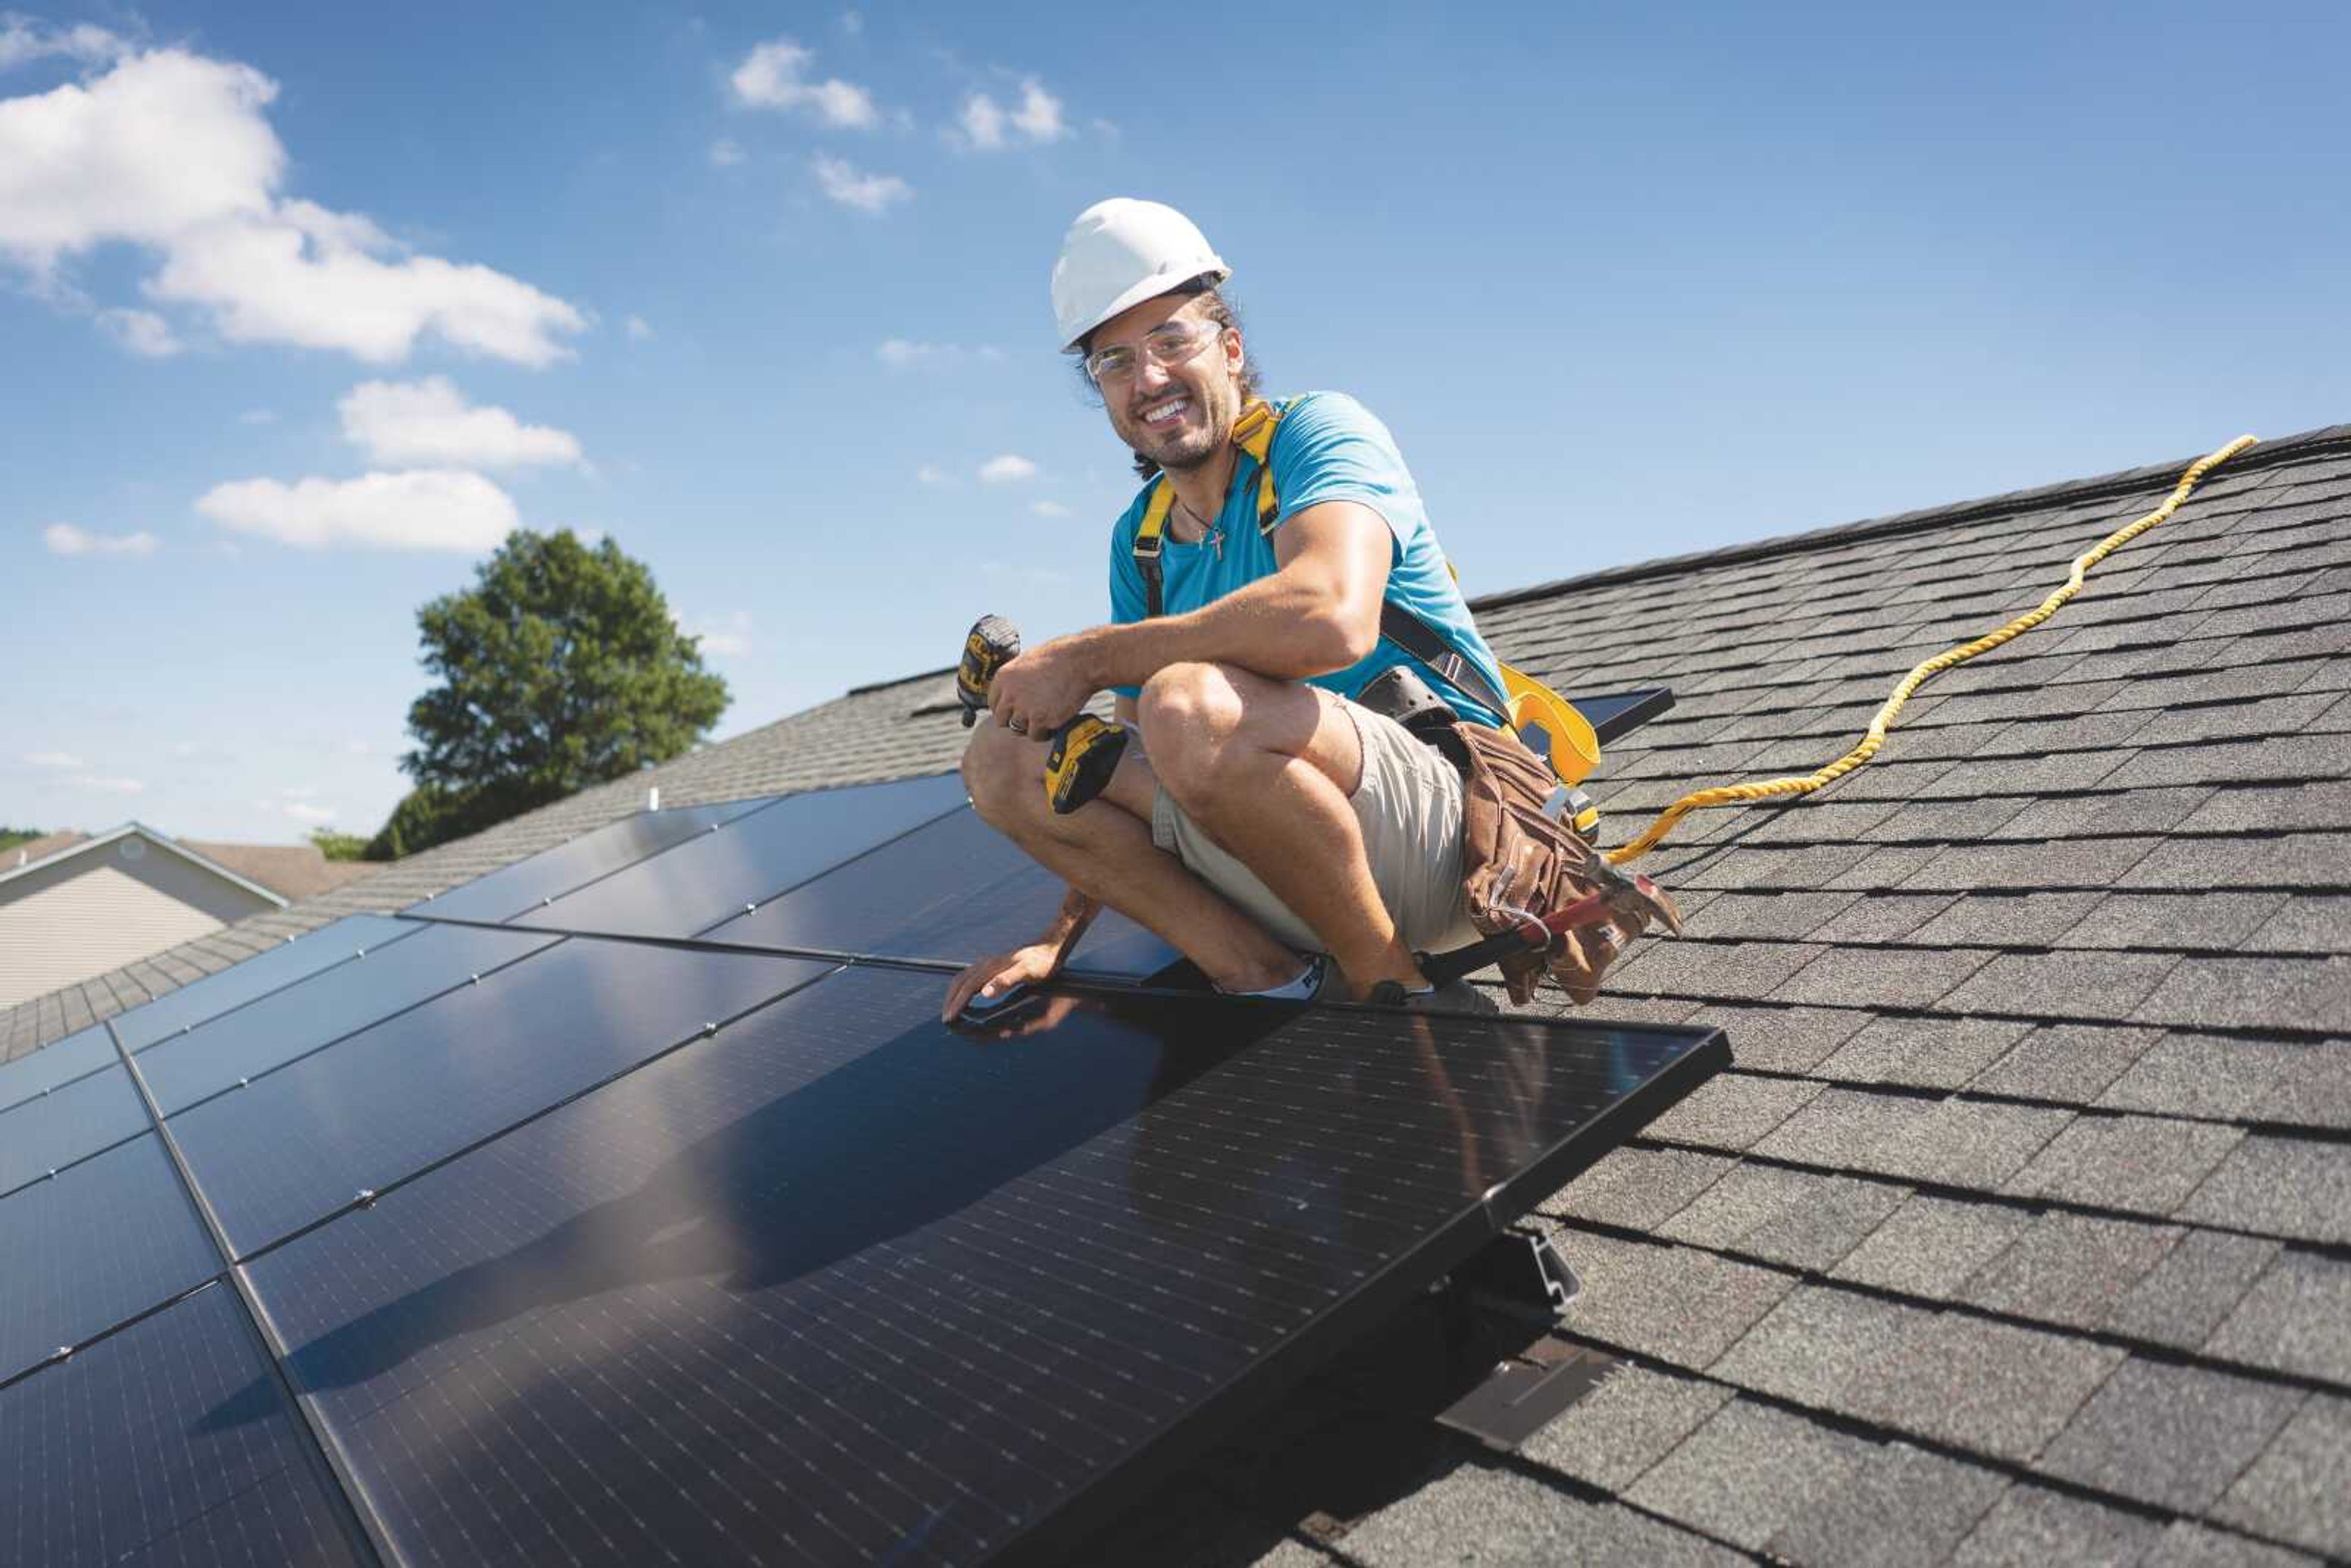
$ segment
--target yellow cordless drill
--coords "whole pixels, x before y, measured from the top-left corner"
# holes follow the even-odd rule
[[[1108,783],[1126,746],[1127,735],[1123,727],[1082,712],[1050,735],[1044,778],[1046,793],[1055,813],[1069,814],[1093,800]],[[965,728],[970,728],[988,704],[989,690],[999,670],[1020,653],[1021,643],[1018,629],[1005,617],[987,614],[976,622],[967,636],[956,674],[956,692]]]

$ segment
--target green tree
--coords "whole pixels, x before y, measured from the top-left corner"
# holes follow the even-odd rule
[[[439,681],[410,707],[409,732],[417,744],[401,761],[416,785],[368,847],[369,859],[390,859],[478,831],[514,815],[684,752],[715,724],[729,700],[725,680],[702,667],[697,640],[679,632],[650,571],[607,538],[591,549],[567,529],[546,534],[517,529],[478,570],[475,587],[432,600],[418,612],[424,666]]]
[[[370,841],[362,835],[339,831],[324,826],[313,830],[308,836],[309,841],[319,849],[325,859],[330,862],[355,862],[365,858],[365,852]]]
[[[21,829],[0,826],[0,850],[11,848],[45,836],[44,831],[36,829]]]

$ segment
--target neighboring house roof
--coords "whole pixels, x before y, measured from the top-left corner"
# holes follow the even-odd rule
[[[8,899],[10,883],[28,879],[36,873],[47,873],[83,857],[91,857],[126,839],[136,838],[162,852],[224,880],[282,909],[293,901],[191,846],[134,821],[93,836],[74,835],[68,843],[44,855],[29,858],[22,864],[9,863],[0,870],[0,903]]]
[[[23,841],[0,852],[0,870],[12,869],[26,865],[86,840],[89,835],[74,831],[61,831]]]
[[[365,862],[328,861],[317,844],[262,845],[183,840],[183,845],[294,902],[314,897],[368,874],[374,867]]]
[[[1637,946],[1587,1018],[1724,1025],[1737,1063],[1541,1208],[1586,1283],[1570,1329],[1629,1363],[1508,1461],[1454,1446],[1415,1458],[1337,1544],[1347,1561],[1717,1561],[1756,1551],[1795,1562],[2297,1562],[2351,1549],[2351,426],[2260,445],[2216,473],[2178,517],[2109,561],[2052,624],[1925,687],[1875,765],[1799,804],[1696,816],[1644,867],[1679,894],[1689,936]],[[1677,708],[1614,747],[1595,782],[1616,841],[1689,786],[1808,769],[1844,751],[1904,669],[2041,600],[2080,550],[2160,498],[2176,464],[1571,580],[1481,601],[1479,621],[1501,655],[1573,692],[1670,684]],[[672,806],[945,769],[964,744],[941,674],[867,688],[0,1017],[9,1057],[349,912],[395,909],[638,809],[650,785]],[[1234,1557],[1328,1562],[1290,1493],[1253,1490],[1242,1466],[1176,1488],[1152,1527]]]

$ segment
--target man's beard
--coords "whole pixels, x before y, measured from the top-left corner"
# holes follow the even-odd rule
[[[1234,422],[1232,414],[1219,403],[1212,407],[1207,399],[1195,395],[1196,406],[1205,411],[1205,423],[1198,431],[1174,438],[1160,450],[1145,444],[1134,444],[1136,455],[1155,464],[1163,470],[1173,473],[1187,472],[1211,463],[1229,440]],[[1148,436],[1148,429],[1135,421],[1136,434]]]

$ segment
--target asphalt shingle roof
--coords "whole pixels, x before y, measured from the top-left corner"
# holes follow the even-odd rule
[[[1636,948],[1590,1017],[1724,1026],[1737,1063],[1541,1208],[1585,1283],[1569,1331],[1625,1364],[1515,1458],[1447,1448],[1345,1528],[1272,1514],[1209,1475],[1129,1528],[1130,1545],[1227,1562],[1682,1561],[2295,1563],[2351,1552],[2351,426],[2266,444],[2216,472],[2178,517],[2117,555],[2050,625],[1925,687],[1876,765],[1798,804],[1698,815],[1643,866],[1684,897],[1688,936]],[[1503,656],[1571,691],[1671,685],[1677,706],[1614,748],[1594,784],[1619,837],[1690,787],[1771,771],[1804,771],[1843,752],[1905,668],[2038,601],[2082,549],[2159,500],[2183,465],[2179,464],[1538,586],[1482,601],[1479,622]],[[940,770],[963,742],[941,674],[873,686],[0,1016],[0,1056],[15,1058],[347,913],[393,910],[636,810],[649,783],[673,806]]]

